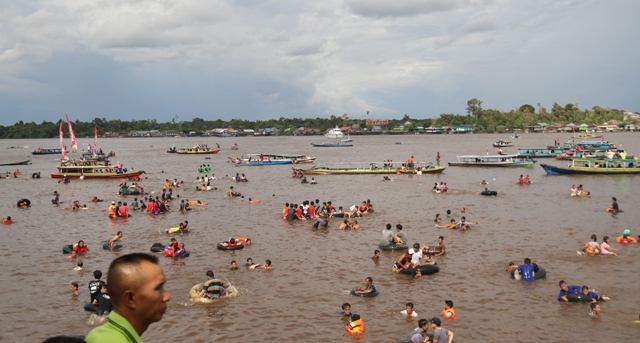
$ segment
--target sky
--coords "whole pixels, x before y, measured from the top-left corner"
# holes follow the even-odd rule
[[[432,118],[444,113],[465,114],[467,101],[475,97],[483,102],[483,107],[507,111],[528,104],[550,108],[555,104],[575,103],[583,110],[594,106],[640,111],[638,91],[640,48],[640,0],[327,0],[172,0],[154,1],[0,0],[0,125],[10,125],[20,120],[27,122],[58,121],[67,112],[72,120],[90,121],[94,118],[125,119],[190,120],[197,117],[209,120],[293,118],[341,116],[346,113],[350,118]]]

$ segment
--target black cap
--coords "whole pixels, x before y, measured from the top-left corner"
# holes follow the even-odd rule
[[[416,242],[416,243],[413,244],[413,248],[420,248],[420,244]]]

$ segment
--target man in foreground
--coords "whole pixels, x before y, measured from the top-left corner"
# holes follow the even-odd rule
[[[149,254],[141,253],[135,253],[122,256],[112,261],[107,275],[108,287],[108,292],[111,298],[113,310],[108,317],[108,322],[103,325],[92,330],[84,340],[88,343],[123,343],[127,342],[142,343],[140,337],[147,329],[149,325],[162,319],[167,307],[166,303],[170,300],[170,296],[164,288],[166,280],[162,269],[158,264],[157,257]]]

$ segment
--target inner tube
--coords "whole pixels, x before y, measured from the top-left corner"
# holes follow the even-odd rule
[[[382,250],[389,250],[389,251],[406,249],[409,248],[405,245],[400,245],[393,243],[392,244],[384,245],[379,245],[379,248]]]
[[[95,312],[97,313],[99,309],[98,305],[94,305],[90,302],[84,305],[84,310],[87,311],[91,312]]]
[[[164,250],[165,249],[163,244],[161,243],[154,243],[150,249],[151,252],[163,252]]]
[[[190,299],[192,299],[196,298],[199,293],[203,288],[203,284],[202,283],[194,285],[191,289],[190,288],[189,295]]]
[[[567,298],[569,302],[592,302],[592,298],[590,296],[582,294],[582,293],[579,294],[573,293],[567,295]]]
[[[538,280],[546,277],[546,270],[542,267],[538,266],[538,268],[535,272],[534,280]]]
[[[37,179],[41,178],[40,174],[37,172],[32,174],[32,179],[36,179],[37,177]]]
[[[245,246],[244,244],[240,244],[233,246],[225,246],[221,244],[223,243],[218,243],[217,245],[217,249],[222,250],[239,250],[244,248]]]
[[[497,191],[483,191],[479,194],[486,196],[497,196]]]
[[[175,257],[180,258],[185,258],[190,256],[190,252],[189,251],[185,251],[185,253],[181,255]]]
[[[124,246],[120,244],[116,244],[113,248],[113,250],[118,250],[122,248]],[[109,245],[108,243],[104,243],[103,245],[103,249],[108,250],[109,250]]]
[[[23,198],[24,199],[20,199],[17,203],[17,206],[20,207],[29,207],[31,203],[29,199]]]
[[[71,254],[73,250],[73,246],[74,245],[71,244],[63,246],[62,251],[65,254]]]
[[[420,271],[422,275],[428,275],[433,274],[439,272],[439,266],[437,265],[421,265],[414,268],[406,269],[401,270],[400,273],[409,275],[413,275],[413,269],[420,270]]]
[[[232,197],[240,197],[241,195],[241,193],[232,193]]]
[[[357,294],[355,293],[355,289],[352,289],[350,292],[351,295],[362,297],[375,297],[379,295],[379,292],[376,291],[376,292],[361,294]]]

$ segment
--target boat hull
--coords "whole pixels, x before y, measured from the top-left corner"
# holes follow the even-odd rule
[[[235,163],[234,165],[238,167],[245,166],[260,166],[277,165],[290,164],[293,162],[290,160],[277,160],[275,161],[264,161],[262,162],[258,161]]]
[[[0,166],[19,165],[25,165],[30,164],[30,160],[24,160],[26,161],[10,162],[4,163],[0,163]]]
[[[65,177],[65,176],[70,179],[76,179],[81,177],[79,176],[84,176],[84,179],[115,179],[130,178],[139,177],[145,171],[134,171],[136,172],[116,173],[79,173],[75,172],[63,173],[54,173],[50,176],[55,179],[61,179]]]
[[[449,166],[454,166],[477,167],[520,167],[529,168],[533,167],[536,161],[520,162],[516,163],[510,162],[462,162],[456,161],[454,162],[448,162]]]
[[[315,147],[351,147],[354,145],[347,142],[338,142],[334,143],[320,143],[322,144],[310,143]]]
[[[550,175],[619,175],[640,174],[640,168],[595,168],[591,167],[561,166],[554,166],[546,164],[539,165]]]
[[[391,174],[396,174],[397,168],[381,168],[377,169],[363,168],[338,168],[318,167],[313,168],[295,168],[296,171],[300,171],[305,175],[349,175],[372,174],[376,175]],[[423,174],[432,173],[441,173],[447,168],[443,166],[438,167],[422,168],[419,171]],[[401,170],[400,174],[416,174],[418,170],[410,169],[412,170]]]
[[[216,150],[210,150],[192,151],[179,151],[181,150],[176,151],[176,154],[185,155],[194,155],[213,154],[218,154],[220,150],[218,149],[214,149]]]

